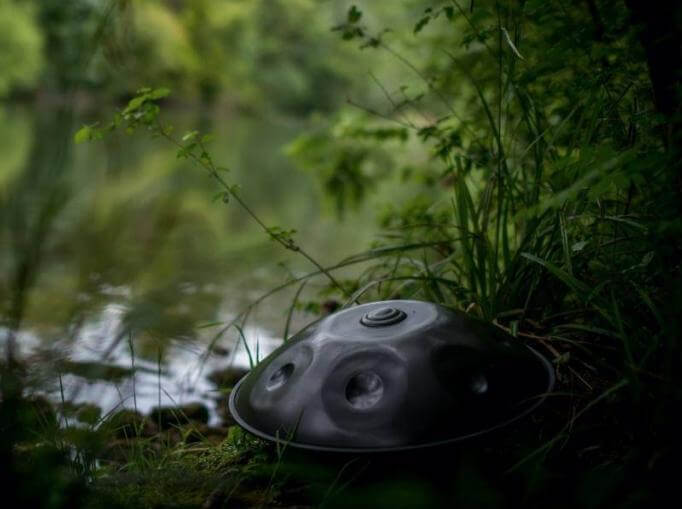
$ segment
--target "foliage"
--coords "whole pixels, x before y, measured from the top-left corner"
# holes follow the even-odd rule
[[[360,278],[354,299],[421,298],[455,306],[493,322],[521,340],[537,342],[553,354],[562,388],[585,404],[576,403],[578,413],[541,448],[539,462],[571,456],[565,445],[587,442],[603,448],[608,438],[590,429],[602,413],[612,416],[605,430],[633,423],[624,439],[644,463],[669,453],[675,432],[645,446],[648,429],[669,429],[662,416],[680,399],[678,370],[681,346],[677,343],[679,291],[680,220],[678,210],[679,150],[668,143],[665,133],[677,122],[658,113],[652,98],[649,68],[628,10],[615,2],[594,2],[568,10],[552,2],[477,2],[466,8],[454,1],[431,5],[408,29],[376,30],[365,24],[364,7],[351,6],[344,24],[335,27],[342,39],[395,60],[422,83],[415,96],[405,94],[406,87],[376,82],[385,98],[384,108],[351,103],[362,112],[349,127],[346,115],[313,136],[300,138],[292,147],[300,165],[317,172],[321,162],[318,146],[330,154],[389,153],[383,167],[404,180],[416,196],[402,204],[395,200],[380,217],[385,239],[377,247],[428,243],[433,246],[413,253],[399,251],[368,268]],[[344,184],[351,188],[366,171],[366,157],[332,158],[321,174],[324,183],[335,182],[334,199],[344,200]],[[371,133],[393,128],[409,139],[397,148]],[[422,38],[428,58],[417,63],[411,59],[414,37]],[[610,460],[596,455],[595,468]],[[533,454],[513,468],[537,459]],[[548,490],[548,482],[534,489]],[[552,451],[561,442],[562,452]]]
[[[388,169],[393,162],[390,153],[390,148],[401,145],[407,138],[407,129],[400,127],[374,127],[349,115],[334,123],[334,127],[329,131],[322,126],[299,137],[287,147],[287,154],[322,182],[323,191],[333,200],[337,214],[341,217],[348,203],[358,205],[366,196],[366,192],[375,187],[387,177]],[[387,144],[394,139],[395,143]]]
[[[334,107],[348,84],[347,75],[354,67],[349,52],[337,46],[329,31],[330,9],[309,0],[280,0],[236,1],[206,0],[171,2],[164,0],[32,0],[21,3],[14,0],[4,0],[0,6],[0,20],[8,25],[3,32],[4,73],[0,96],[24,90],[37,92],[37,78],[63,92],[77,85],[105,101],[129,94],[148,83],[165,83],[181,93],[184,100],[197,98],[206,103],[229,101],[246,109],[273,110],[297,113],[318,109],[328,111]]]
[[[0,80],[0,97],[4,97],[11,89],[34,87],[44,64],[42,53],[43,37],[36,24],[34,10],[13,0],[1,0],[0,5],[0,67],[3,71]]]
[[[105,151],[117,130],[126,131],[128,148],[144,133],[173,146],[177,166],[168,163],[159,149],[141,162],[139,180],[108,179],[106,191],[93,195],[97,213],[82,216],[83,246],[106,245],[105,237],[120,234],[121,245],[143,245],[155,278],[167,279],[167,287],[148,282],[140,266],[122,276],[121,248],[79,262],[83,277],[77,286],[98,297],[109,282],[134,286],[123,330],[140,329],[154,339],[192,336],[192,309],[172,312],[184,280],[176,272],[184,257],[205,260],[192,281],[209,282],[220,253],[204,254],[201,243],[225,226],[201,205],[212,186],[217,202],[232,203],[274,243],[312,264],[310,273],[289,272],[286,280],[222,322],[205,355],[227,331],[236,330],[253,363],[242,329],[252,310],[275,293],[296,286],[294,298],[287,307],[284,339],[289,336],[292,317],[300,311],[318,314],[365,300],[415,297],[461,308],[550,355],[560,384],[534,421],[511,427],[486,441],[443,452],[445,458],[388,459],[367,475],[359,463],[334,465],[330,477],[317,459],[302,466],[232,428],[221,446],[187,447],[196,430],[175,430],[183,439],[170,445],[161,432],[142,438],[142,428],[84,409],[64,411],[87,428],[63,430],[52,418],[48,426],[27,428],[50,446],[43,450],[21,433],[9,437],[29,459],[43,457],[65,493],[81,494],[83,480],[94,481],[89,493],[124,506],[228,504],[234,492],[242,504],[276,504],[302,490],[320,504],[425,505],[640,505],[666,495],[679,449],[680,359],[680,185],[679,120],[661,108],[652,92],[653,66],[641,43],[642,29],[632,23],[632,2],[590,1],[568,7],[554,1],[406,2],[401,10],[366,1],[329,16],[316,2],[118,1],[113,11],[88,1],[44,2],[35,12],[46,28],[51,77],[62,89],[82,81],[102,96],[126,96],[126,103],[108,124],[89,123],[76,132],[75,141],[101,140]],[[171,86],[182,99],[195,96],[207,105],[230,93],[249,108],[293,112],[323,111],[312,128],[287,146],[287,154],[317,179],[339,213],[384,199],[378,214],[379,238],[370,248],[328,266],[314,259],[289,226],[277,227],[245,198],[247,188],[260,180],[256,170],[246,177],[244,192],[227,178],[233,174],[217,162],[215,141],[201,121],[180,135],[162,119],[161,108],[172,107]],[[48,306],[77,321],[97,299],[75,307],[65,303],[65,279],[55,278],[50,291],[28,299],[56,217],[69,212],[64,180],[49,178],[68,164],[54,154],[35,149],[24,173],[1,176],[10,187],[0,197],[12,250],[13,277],[0,280],[8,303],[2,314],[10,332]],[[21,429],[24,399],[4,391],[1,409],[11,432]],[[161,249],[187,207],[198,217],[170,245],[186,247],[177,255]],[[100,38],[87,79],[77,72],[85,58],[78,50],[89,38]],[[61,371],[102,377],[102,365],[57,361]],[[139,216],[116,213],[121,202],[131,209],[157,211],[128,235],[120,233]],[[125,461],[94,468],[111,444],[122,447]],[[350,97],[339,107],[341,92],[358,80],[373,87]],[[156,157],[174,179],[160,186],[159,174],[147,170]],[[184,162],[198,167],[211,184],[184,176]],[[311,298],[307,281],[324,276],[328,287]],[[115,444],[111,431],[135,429],[135,440]],[[177,205],[178,188],[196,186],[197,194]],[[215,311],[217,295],[192,297]],[[20,461],[16,475],[30,479],[31,469]],[[169,88],[137,88],[146,82],[167,83]],[[3,459],[14,459],[14,448],[3,448]],[[344,49],[331,51],[332,35]],[[45,196],[46,208],[30,206]],[[89,22],[76,26],[80,12]],[[56,247],[69,253],[64,240]]]
[[[201,134],[198,130],[189,131],[179,139],[173,136],[173,126],[163,124],[159,119],[160,108],[157,102],[169,95],[170,90],[166,88],[141,88],[121,112],[115,114],[113,121],[103,128],[98,128],[97,125],[85,126],[75,133],[74,140],[78,142],[100,139],[107,133],[125,124],[126,133],[133,135],[138,128],[144,128],[156,137],[161,137],[177,148],[176,158],[190,160],[208,173],[221,189],[218,195],[225,204],[233,198],[247,214],[271,239],[286,249],[299,254],[311,263],[328,278],[333,287],[345,295],[347,291],[324,267],[306,252],[293,238],[296,230],[291,229],[287,230],[277,226],[267,226],[262,220],[240,196],[236,185],[230,185],[223,176],[230,172],[229,168],[215,164],[206,146],[214,139],[210,134]]]

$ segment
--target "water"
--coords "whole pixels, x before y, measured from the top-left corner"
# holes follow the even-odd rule
[[[235,205],[211,201],[218,189],[202,170],[176,158],[172,147],[145,135],[117,135],[104,141],[74,146],[71,135],[81,124],[106,117],[106,109],[79,114],[56,103],[0,109],[0,148],[4,157],[0,165],[0,292],[3,322],[0,337],[6,344],[12,324],[18,322],[17,353],[29,366],[34,391],[46,392],[55,400],[96,403],[106,412],[123,406],[147,412],[154,406],[201,401],[213,410],[217,391],[205,375],[230,365],[248,367],[250,358],[234,327],[217,340],[215,354],[207,355],[206,345],[214,340],[220,325],[199,327],[214,322],[229,322],[265,292],[294,276],[315,270],[308,262],[276,245]],[[228,179],[241,185],[240,194],[268,225],[297,229],[296,240],[326,266],[367,248],[373,230],[371,202],[338,222],[320,194],[313,177],[294,169],[281,149],[307,126],[304,119],[253,117],[228,111],[209,113],[176,107],[165,117],[179,132],[197,128],[215,133],[214,160],[233,169]],[[281,343],[286,317],[296,284],[252,309],[243,331],[252,356],[264,357]],[[64,361],[100,364],[125,370],[133,366],[127,330],[132,332],[136,377],[92,379],[63,370]],[[317,278],[307,286],[300,299],[319,302],[324,280]],[[293,332],[318,316],[296,312],[291,328]]]

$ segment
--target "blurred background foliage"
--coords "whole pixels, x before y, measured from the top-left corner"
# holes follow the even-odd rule
[[[294,113],[333,109],[347,89],[354,65],[352,52],[339,48],[329,31],[335,16],[344,9],[331,3],[297,0],[288,2],[199,0],[191,2],[170,2],[158,0],[124,0],[112,2],[89,0],[67,0],[25,1],[4,0],[0,5],[3,28],[3,67],[9,72],[3,73],[0,92],[5,97],[20,94],[53,93],[66,90],[77,84],[81,93],[92,92],[107,100],[128,95],[143,86],[160,82],[170,87],[185,101],[196,99],[206,103],[228,100],[245,108],[265,108]]]

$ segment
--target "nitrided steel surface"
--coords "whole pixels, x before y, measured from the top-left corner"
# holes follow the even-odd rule
[[[473,437],[505,425],[523,416],[539,405],[554,385],[554,372],[548,361],[536,351],[519,343],[494,326],[476,320],[463,313],[436,304],[417,301],[395,300],[364,304],[335,313],[308,326],[262,361],[236,385],[230,396],[230,411],[240,425],[259,437],[309,449],[348,452],[394,451],[445,444]]]

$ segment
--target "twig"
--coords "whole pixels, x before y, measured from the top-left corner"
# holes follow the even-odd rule
[[[219,173],[212,161],[209,157],[199,157],[192,151],[186,151],[186,153],[194,162],[208,171],[209,175],[221,185],[224,189],[263,230],[269,237],[277,242],[286,249],[298,253],[306,259],[325,275],[335,287],[337,287],[345,296],[349,295],[348,291],[320,264],[308,253],[298,245],[291,239],[275,234],[260,218],[225,180]],[[181,149],[185,149],[182,143],[170,135],[167,129],[157,120],[158,130],[161,136],[168,141]],[[203,144],[199,144],[203,154],[207,153]]]

